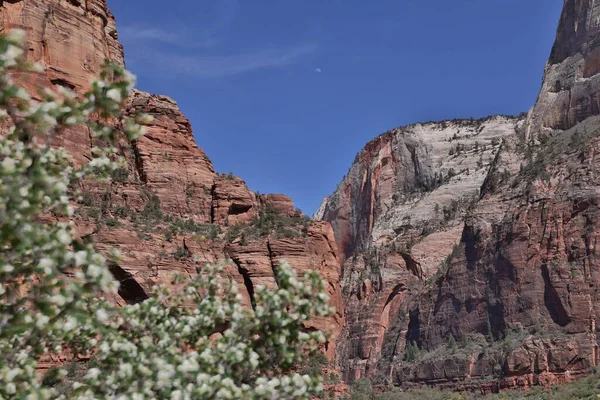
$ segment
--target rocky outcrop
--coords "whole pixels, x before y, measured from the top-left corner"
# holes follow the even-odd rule
[[[180,111],[176,103],[168,97],[153,95],[135,90],[129,98],[127,111],[131,116],[142,111],[154,117],[152,124],[146,127],[146,134],[136,141],[125,146],[123,153],[131,162],[133,176],[148,190],[159,197],[162,207],[170,213],[183,217],[190,217],[199,222],[213,222],[212,209],[213,195],[216,177],[212,164],[202,149],[197,146],[194,140],[190,122]],[[219,181],[219,192],[226,185]],[[244,194],[250,196],[247,187]]]
[[[215,180],[214,187],[212,191],[212,222],[225,225],[232,225],[239,223],[250,222],[252,218],[258,215],[259,202],[256,195],[248,190],[245,184],[241,179],[231,176],[218,176]]]
[[[518,125],[523,123],[516,118],[504,117],[492,117],[481,120],[459,120],[420,124],[395,129],[385,133],[368,143],[356,158],[348,173],[334,193],[325,200],[314,218],[330,221],[336,233],[336,239],[345,259],[356,249],[363,248],[370,243],[388,243],[398,238],[405,240],[415,239],[442,226],[450,227],[462,216],[467,205],[479,196],[479,190],[504,138],[514,136]]]
[[[395,346],[384,341],[392,322],[411,294],[418,293],[423,281],[433,276],[460,242],[464,217],[480,198],[480,189],[485,182],[492,165],[497,165],[504,179],[519,172],[498,157],[502,145],[516,136],[516,130],[524,123],[520,119],[500,116],[479,120],[459,120],[415,125],[390,131],[370,142],[358,155],[348,174],[334,193],[324,201],[315,217],[331,222],[344,259],[342,280],[347,326],[337,353],[345,378],[351,380],[376,373],[381,354]]]
[[[345,302],[346,326],[340,338],[337,350],[337,357],[345,380],[352,382],[364,376],[373,376],[378,370],[378,362],[385,347],[394,346],[396,338],[386,341],[385,337],[393,321],[400,312],[401,306],[419,285],[419,271],[411,269],[411,258],[405,254],[384,249],[375,248],[361,254],[356,254],[344,264],[342,288]]]
[[[1,30],[5,32],[13,28],[25,29],[27,36],[27,56],[29,60],[39,62],[47,68],[44,73],[32,76],[31,84],[36,88],[53,85],[61,85],[76,89],[85,89],[89,84],[90,79],[97,77],[105,60],[124,65],[123,49],[118,40],[114,17],[107,7],[106,0],[88,0],[84,1],[72,0],[19,0],[17,1],[4,1],[0,11]]]
[[[430,198],[440,198],[442,186],[429,188],[427,177],[443,174],[449,159],[434,163],[436,151],[427,152],[427,146],[410,146],[416,135],[413,128],[387,133],[368,144],[336,191],[323,204],[317,216],[332,223],[345,258],[342,280],[347,326],[339,341],[337,361],[348,381],[367,375],[378,383],[408,386],[430,384],[488,392],[508,388],[569,382],[590,372],[598,363],[598,261],[596,251],[600,199],[597,174],[600,139],[600,121],[597,103],[598,71],[597,54],[599,5],[587,0],[566,0],[557,35],[537,103],[524,120],[514,121],[477,178],[466,180],[479,192],[470,205],[441,224],[429,207],[421,207]],[[460,201],[461,184],[448,181],[449,201]],[[386,312],[388,293],[395,294]],[[393,263],[399,253],[404,263]]]
[[[242,276],[251,301],[255,285],[263,285],[267,287],[276,287],[276,281],[274,272],[279,262],[287,260],[300,275],[310,270],[318,271],[328,283],[326,289],[330,297],[332,306],[337,310],[331,319],[315,319],[306,326],[310,328],[329,330],[332,334],[332,338],[326,345],[326,353],[333,358],[337,337],[344,324],[343,307],[339,279],[339,260],[337,254],[333,232],[329,224],[321,222],[315,222],[309,226],[305,236],[301,238],[282,238],[270,237],[265,240],[251,241],[245,244],[235,243],[226,247],[226,252],[237,266]]]
[[[0,7],[0,32],[6,32],[13,28],[23,29],[27,34],[27,41],[25,47],[27,59],[32,62],[39,62],[46,70],[41,73],[28,73],[20,76],[20,81],[34,97],[39,89],[60,86],[80,90],[86,88],[92,78],[97,77],[106,59],[120,65],[124,64],[123,49],[117,39],[114,17],[107,8],[105,0],[72,1],[54,0],[21,0],[19,1],[4,1]],[[90,158],[90,140],[88,131],[80,127],[73,127],[65,130],[61,136],[54,139],[56,145],[63,146],[71,152],[76,163],[81,163]]]
[[[286,216],[291,217],[296,213],[293,202],[288,196],[280,194],[269,194],[267,195],[262,195],[260,198],[263,204],[267,207],[273,210],[278,213]]]
[[[397,355],[389,354],[394,382],[417,381],[446,382],[491,379],[500,387],[557,383],[571,380],[590,372],[598,363],[596,319],[598,315],[598,262],[595,247],[598,225],[598,183],[593,172],[600,143],[598,134],[591,134],[579,143],[572,140],[576,129],[596,131],[600,121],[597,117],[591,117],[570,131],[554,132],[552,138],[542,146],[535,148],[537,160],[525,165],[522,172],[501,187],[498,192],[485,194],[466,219],[460,244],[452,257],[433,282],[426,282],[421,293],[405,309],[411,317],[406,321],[397,320],[398,329],[406,328],[405,342],[417,345],[423,355],[415,360],[399,360]],[[433,365],[450,365],[453,369],[433,368]],[[451,348],[450,341],[461,343]]]
[[[556,39],[545,71],[542,88],[530,118],[527,131],[528,135],[549,134],[555,129],[565,130],[571,128],[590,116],[600,114],[600,99],[599,95],[600,85],[600,45],[598,39],[600,32],[600,5],[590,0],[565,0]]]
[[[306,329],[324,329],[334,334],[325,351],[332,357],[336,338],[344,323],[339,280],[339,261],[332,230],[328,223],[304,221],[294,209],[291,199],[282,195],[257,195],[248,189],[244,181],[238,177],[215,173],[211,162],[194,141],[191,124],[172,99],[135,90],[127,101],[123,116],[146,113],[155,117],[144,136],[134,142],[120,141],[117,148],[126,161],[126,166],[115,171],[110,183],[82,182],[78,184],[83,195],[76,205],[75,225],[79,241],[93,241],[100,250],[119,249],[122,256],[118,263],[110,263],[111,273],[122,283],[116,303],[131,304],[147,299],[155,284],[170,282],[173,271],[192,276],[197,273],[198,264],[227,261],[224,274],[237,281],[248,306],[252,306],[253,290],[259,285],[276,286],[275,271],[279,261],[287,260],[300,274],[314,268],[325,278],[335,312],[331,318],[310,320]],[[16,78],[33,93],[42,88],[67,87],[81,93],[87,88],[91,79],[97,77],[105,59],[124,66],[123,49],[119,42],[114,19],[104,0],[28,0],[0,2],[1,32],[20,27],[27,32],[27,59],[44,66],[44,72],[21,75]],[[53,145],[65,146],[77,166],[90,159],[94,141],[85,127],[73,127],[55,138]],[[242,229],[256,232],[249,244],[233,231]],[[258,230],[252,225],[260,221],[265,212],[269,213],[267,222]],[[46,367],[65,361],[59,357],[43,361]],[[117,129],[121,121],[114,121]]]

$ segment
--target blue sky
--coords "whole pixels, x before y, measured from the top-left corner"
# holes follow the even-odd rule
[[[138,88],[174,98],[193,125],[196,141],[206,152],[219,172],[232,172],[246,180],[251,189],[266,193],[286,193],[306,214],[313,214],[322,199],[333,191],[349,168],[356,154],[370,139],[391,128],[420,121],[487,116],[491,114],[517,114],[532,107],[539,90],[544,67],[552,45],[562,4],[562,0],[401,0],[329,0],[325,1],[259,0],[182,0],[167,2],[163,0],[108,0],[109,5],[116,17],[120,38],[125,47],[127,65],[138,77]]]

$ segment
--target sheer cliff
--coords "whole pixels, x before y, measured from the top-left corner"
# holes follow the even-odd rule
[[[197,265],[191,258],[196,257],[205,262],[220,262],[231,259],[225,268],[227,276],[237,281],[248,306],[252,306],[254,289],[258,284],[277,285],[273,271],[279,261],[288,260],[299,273],[311,269],[318,270],[327,281],[332,306],[337,310],[329,320],[313,320],[308,328],[324,329],[333,333],[332,342],[327,344],[326,351],[332,357],[336,338],[343,325],[343,314],[339,280],[339,260],[332,229],[327,222],[312,222],[295,209],[291,200],[285,195],[260,195],[249,190],[243,180],[235,176],[216,173],[209,158],[195,142],[190,122],[180,111],[175,101],[165,96],[134,91],[128,100],[124,115],[142,112],[152,115],[154,119],[145,136],[134,142],[119,142],[118,147],[128,164],[114,173],[111,182],[79,182],[78,187],[84,195],[76,205],[75,225],[81,240],[94,242],[99,249],[118,248],[122,255],[120,262],[109,266],[115,277],[121,281],[118,302],[125,304],[144,300],[157,282],[169,282],[174,271],[195,275]],[[99,73],[105,59],[124,66],[124,53],[118,38],[115,21],[104,0],[15,0],[0,2],[1,32],[16,28],[25,29],[27,36],[27,59],[45,67],[42,73],[28,73],[16,78],[34,94],[40,89],[64,86],[81,93]],[[74,127],[53,138],[52,144],[63,146],[72,154],[74,164],[79,165],[90,159],[95,140],[84,127]],[[48,360],[48,366],[62,360]],[[121,121],[113,121],[117,128]]]
[[[599,204],[597,168],[600,139],[598,54],[600,6],[590,0],[566,0],[538,99],[530,113],[519,118],[491,118],[480,121],[449,121],[433,124],[419,124],[390,131],[367,144],[336,191],[324,201],[316,217],[332,223],[343,258],[342,283],[347,325],[338,341],[337,362],[349,381],[366,376],[378,382],[397,385],[432,384],[489,390],[569,381],[590,372],[598,363],[597,338],[599,266],[596,250]]]

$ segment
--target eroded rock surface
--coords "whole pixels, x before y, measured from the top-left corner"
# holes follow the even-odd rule
[[[461,240],[465,215],[479,200],[481,188],[493,166],[501,169],[502,181],[518,172],[518,164],[515,169],[499,156],[501,148],[516,136],[524,121],[518,118],[497,116],[479,120],[459,120],[415,125],[390,131],[373,140],[360,152],[346,177],[334,193],[324,201],[315,217],[331,222],[344,260],[342,285],[344,294],[347,326],[338,353],[345,378],[351,380],[378,373],[378,363],[385,346],[385,337],[392,321],[400,311],[400,306],[416,292],[426,279],[431,279]]]
[[[545,72],[541,91],[529,121],[527,133],[531,135],[548,134],[555,129],[566,130],[589,117],[600,113],[600,101],[598,94],[600,87],[600,44],[598,40],[600,33],[600,5],[591,0],[565,0],[563,12],[560,19],[557,35]]]
[[[420,237],[424,232],[436,230],[441,225],[450,225],[462,215],[466,206],[479,196],[480,188],[504,138],[514,136],[517,128],[523,122],[515,118],[492,117],[481,120],[457,120],[413,125],[392,130],[381,135],[367,144],[357,157],[349,172],[333,194],[326,199],[314,218],[330,221],[335,231],[338,244],[345,257],[350,256],[355,249],[363,247],[371,242],[388,243],[399,237]]]
[[[331,222],[345,259],[342,280],[347,324],[338,344],[337,361],[346,379],[353,380],[366,375],[378,383],[409,386],[428,384],[489,392],[507,388],[564,383],[589,373],[598,363],[598,286],[600,279],[597,246],[599,206],[598,154],[600,150],[600,121],[597,100],[600,5],[588,0],[566,0],[538,101],[526,117],[518,120],[492,119],[482,123],[482,132],[458,128],[455,136],[474,139],[484,132],[495,132],[485,125],[493,122],[500,141],[489,150],[488,162],[472,176],[462,173],[439,186],[430,187],[431,177],[445,176],[451,164],[467,166],[472,174],[474,157],[468,153],[457,162],[443,150],[444,131],[451,123],[418,125],[392,131],[370,142],[357,158],[347,177],[321,207],[316,216]],[[478,192],[467,207],[447,207],[454,201],[463,206],[462,195],[474,189]],[[446,207],[443,219],[436,215],[434,204]],[[421,141],[423,127],[437,134]]]
[[[141,111],[154,117],[146,135],[134,142],[121,141],[118,145],[128,164],[115,172],[111,183],[81,182],[82,199],[75,205],[78,240],[93,241],[102,252],[114,247],[122,252],[122,260],[109,266],[121,285],[117,302],[124,304],[144,301],[156,283],[169,283],[173,272],[193,275],[197,273],[196,257],[202,263],[214,263],[232,259],[225,268],[225,274],[237,281],[250,308],[254,288],[259,285],[276,286],[274,271],[280,261],[287,260],[301,274],[310,269],[317,269],[326,280],[335,314],[331,318],[311,321],[307,328],[325,329],[333,333],[333,340],[327,346],[327,354],[333,356],[336,338],[344,323],[339,280],[339,261],[332,229],[328,223],[306,221],[295,212],[292,201],[284,195],[255,195],[241,178],[215,173],[211,161],[195,142],[190,122],[181,112],[175,101],[165,96],[134,91],[128,99],[124,115],[133,115]],[[119,42],[114,18],[104,0],[29,0],[0,2],[1,31],[5,32],[12,28],[23,28],[27,34],[27,59],[42,64],[45,72],[20,75],[16,78],[34,94],[39,89],[63,86],[82,93],[99,73],[105,59],[124,66],[123,48]],[[73,127],[54,139],[54,145],[65,146],[77,166],[90,159],[93,140],[85,127]],[[248,242],[230,229],[233,225],[238,229],[252,230],[257,234]],[[253,230],[253,226],[269,208],[269,221],[259,230]],[[48,359],[43,365],[48,367],[67,358],[61,356]]]
[[[274,267],[285,258],[300,272],[316,268],[326,280],[335,314],[327,320],[313,320],[308,328],[329,329],[334,338],[326,347],[349,382],[367,375],[378,383],[408,386],[426,384],[492,391],[507,388],[566,382],[586,374],[598,364],[598,284],[600,280],[596,250],[600,214],[597,169],[600,149],[598,87],[600,6],[591,0],[565,0],[557,35],[536,104],[526,117],[497,117],[418,124],[389,131],[368,143],[337,190],[323,202],[316,216],[324,222],[305,221],[285,195],[255,195],[240,178],[216,173],[209,159],[194,141],[191,125],[171,98],[135,91],[128,100],[126,113],[145,112],[156,117],[146,136],[135,142],[119,144],[128,164],[107,184],[81,182],[83,197],[76,206],[78,239],[94,241],[100,249],[119,248],[124,256],[119,264],[111,264],[111,271],[122,283],[117,302],[124,304],[143,300],[156,282],[167,282],[173,272],[196,274],[195,256],[206,264],[231,259],[224,272],[238,283],[250,309],[257,285],[276,286]],[[0,3],[1,30],[20,27],[28,31],[27,59],[41,63],[46,71],[17,77],[31,90],[59,85],[83,91],[106,59],[124,64],[114,19],[103,0],[20,0]],[[65,146],[78,165],[89,159],[93,142],[86,129],[75,126],[56,139],[55,144]],[[64,357],[47,360],[47,367],[63,361]]]

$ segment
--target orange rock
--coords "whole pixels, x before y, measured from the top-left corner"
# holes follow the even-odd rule
[[[273,210],[282,215],[290,216],[294,216],[296,213],[294,209],[294,205],[292,200],[288,196],[281,194],[269,194],[267,195],[261,195],[260,197],[261,201],[265,204],[265,206],[269,207]]]
[[[213,219],[214,223],[226,225],[230,226],[239,223],[247,223],[251,221],[253,217],[258,216],[258,205],[256,195],[248,189],[244,181],[237,177],[229,175],[219,175],[215,179],[213,194]]]
[[[280,261],[287,260],[301,274],[311,267],[317,269],[327,281],[327,287],[337,313],[329,319],[310,321],[310,327],[331,330],[334,340],[344,324],[339,281],[339,261],[331,228],[327,223],[314,223],[309,226],[306,238],[278,241],[263,237],[246,247],[226,243],[223,231],[239,223],[250,224],[260,209],[256,194],[250,191],[241,178],[216,174],[210,160],[195,142],[190,123],[171,98],[134,90],[127,100],[125,115],[134,115],[141,111],[155,118],[147,128],[146,135],[131,143],[121,141],[119,149],[129,165],[113,183],[81,182],[79,188],[89,195],[86,204],[76,204],[77,215],[75,220],[77,237],[81,240],[93,240],[100,252],[115,248],[121,250],[122,257],[118,264],[110,263],[111,271],[121,283],[120,297],[114,299],[118,304],[134,303],[147,297],[156,283],[169,283],[173,272],[194,275],[198,266],[191,258],[197,258],[202,263],[222,262],[231,257],[224,273],[237,282],[249,308],[253,296],[252,287],[262,284],[276,286],[272,267]],[[19,75],[16,79],[34,94],[37,89],[64,86],[81,93],[86,90],[92,78],[97,77],[106,59],[123,66],[123,49],[118,40],[114,17],[109,11],[105,0],[70,1],[58,0],[0,1],[0,18],[3,33],[12,28],[23,28],[27,34],[27,60],[43,64],[44,73]],[[87,129],[75,126],[54,139],[53,145],[65,147],[73,157],[74,163],[79,166],[91,158],[90,149],[93,144]],[[265,195],[262,200],[276,212],[288,217],[295,214],[291,200],[284,195]],[[63,362],[66,356],[60,355],[43,361],[44,368]],[[334,354],[334,341],[326,348],[330,359]]]

